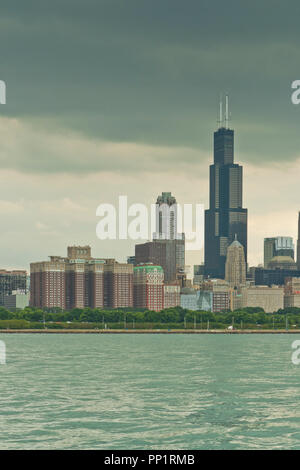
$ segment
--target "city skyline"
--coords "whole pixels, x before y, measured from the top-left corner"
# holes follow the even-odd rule
[[[199,466],[203,450],[262,450],[299,449],[300,283],[300,140],[299,136],[300,94],[299,0],[250,0],[155,0],[5,0],[0,3],[0,289],[1,449],[6,450],[97,450],[103,465],[139,466],[167,464]]]
[[[212,156],[212,135],[216,127],[219,92],[230,93],[232,116],[229,126],[235,128],[237,161],[244,167],[244,204],[248,209],[248,263],[253,266],[263,262],[263,238],[286,234],[297,240],[298,178],[300,163],[298,128],[300,107],[291,103],[291,83],[298,78],[299,51],[297,47],[299,3],[292,1],[289,9],[276,1],[252,2],[248,7],[231,0],[219,6],[216,16],[213,3],[191,1],[183,16],[177,0],[168,0],[155,8],[149,2],[132,0],[129,4],[115,0],[110,2],[74,1],[72,11],[53,1],[47,16],[38,1],[30,0],[16,8],[12,2],[3,7],[0,35],[2,64],[1,75],[7,86],[7,104],[1,105],[0,130],[0,165],[1,267],[9,269],[28,268],[30,261],[44,259],[45,253],[63,253],[63,247],[72,244],[90,244],[97,256],[113,257],[121,261],[134,252],[134,241],[100,242],[95,236],[96,208],[102,202],[115,203],[119,194],[127,194],[130,201],[150,205],[160,191],[171,191],[180,203],[203,203],[208,208],[208,169]],[[187,253],[187,264],[199,264],[203,259],[203,253]],[[270,21],[266,23],[262,10],[270,11]],[[5,48],[10,43],[9,55]]]
[[[118,250],[111,249],[109,253],[102,251],[98,252],[99,256],[109,258],[113,257],[120,260],[121,262],[126,261],[128,254],[126,251],[122,251],[122,253]],[[269,237],[264,236],[261,241],[262,246],[256,258],[258,261],[252,265],[262,265],[264,260],[263,261],[264,240]],[[190,253],[186,251],[186,256],[188,260],[192,260],[193,264],[197,264],[197,260],[199,259],[199,252],[191,251]],[[24,269],[22,268],[28,269],[31,260],[27,260],[27,265],[15,265],[1,266],[5,269]],[[272,233],[272,238],[279,238],[283,236],[278,234],[283,233],[280,227],[277,233]],[[129,244],[133,247],[133,252],[129,253],[133,255],[136,242],[128,240]],[[291,237],[290,237],[290,235],[286,238],[292,238],[296,246],[297,243],[297,234]],[[97,249],[97,242],[94,244],[87,241],[83,240],[84,242],[89,244]],[[112,241],[116,244],[122,244],[123,240],[116,239],[118,240]],[[74,245],[78,244],[78,240],[75,235],[73,239]],[[65,200],[66,204],[70,204],[70,207],[72,207],[71,201]],[[154,196],[150,204],[156,201]],[[205,262],[203,256],[201,258],[201,262]],[[142,243],[142,239],[137,241],[138,243]],[[250,241],[251,239],[251,231],[249,234]],[[116,252],[119,252],[119,259],[116,253]],[[293,214],[295,220],[296,218],[296,214]],[[58,252],[61,253],[61,249],[58,249]],[[287,230],[285,229],[284,233],[287,233]],[[299,217],[299,212],[297,212],[297,213]],[[46,254],[44,252],[43,256]],[[251,266],[250,262],[249,266]],[[38,261],[38,259],[35,260]]]

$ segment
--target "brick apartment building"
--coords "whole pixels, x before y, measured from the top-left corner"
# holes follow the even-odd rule
[[[162,267],[150,264],[142,264],[134,267],[134,276],[133,280],[134,286],[134,306],[140,308],[144,308],[155,311],[161,311],[164,307],[164,275]]]
[[[30,268],[31,274],[30,305],[43,308],[59,307],[63,309],[82,308],[87,307],[96,308],[109,307],[113,308],[122,307],[129,307],[133,305],[133,265],[118,263],[113,259],[92,258],[90,246],[73,246],[68,248],[68,257],[50,256],[50,261],[31,263]]]
[[[131,264],[119,263],[114,260],[108,260],[104,266],[104,306],[114,308],[130,307],[133,306],[133,270],[134,266]]]

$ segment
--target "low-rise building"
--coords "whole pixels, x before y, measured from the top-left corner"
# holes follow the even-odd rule
[[[207,291],[201,290],[199,291],[198,292],[198,300],[199,310],[208,311],[212,311],[213,309],[213,291]]]
[[[186,287],[181,290],[180,301],[180,306],[185,309],[192,310],[199,310],[198,299],[198,292],[200,292],[192,288],[188,288]]]
[[[293,277],[289,277],[285,279],[284,294],[285,292],[284,299],[284,308],[292,307],[296,307],[300,308],[300,278]]]
[[[244,307],[259,307],[263,308],[266,313],[272,313],[280,309],[284,308],[284,288],[282,287],[274,286],[270,287],[266,286],[251,286],[246,288],[243,292],[243,301]]]
[[[212,279],[205,281],[202,285],[202,290],[205,291],[212,292],[212,299],[211,312],[219,312],[225,310],[230,310],[230,288],[228,282],[224,280],[220,279]]]
[[[210,280],[210,281],[202,283],[200,290],[186,288],[182,289],[181,298],[181,307],[186,308],[190,310],[199,310],[217,312],[230,309],[230,290],[228,285],[225,281],[221,280]]]
[[[12,294],[4,296],[4,306],[7,310],[12,311],[23,309],[29,305],[29,293],[25,293],[21,291],[12,291]]]
[[[300,308],[300,294],[293,294],[289,295],[285,295],[284,298],[284,308],[293,307],[295,307]]]
[[[247,287],[243,286],[239,286],[239,287],[231,289],[230,290],[230,310],[234,311],[235,310],[241,309],[246,306],[246,301],[245,292],[247,291]]]
[[[173,283],[166,283],[164,286],[164,308],[168,308],[175,307],[180,305],[180,287],[179,282],[175,282]]]
[[[10,270],[0,269],[0,306],[4,304],[4,299],[6,295],[11,295],[13,290],[21,290],[25,293],[29,292],[28,291],[28,281],[27,274],[26,270]]]

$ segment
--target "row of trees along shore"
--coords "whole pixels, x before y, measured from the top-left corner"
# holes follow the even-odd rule
[[[39,329],[43,328],[54,329],[101,329],[105,328],[120,329],[141,329],[164,328],[173,329],[177,328],[218,329],[225,329],[232,325],[235,329],[283,329],[287,327],[294,328],[300,328],[300,308],[292,307],[279,310],[273,313],[265,313],[261,307],[248,307],[241,310],[231,311],[223,311],[215,313],[204,311],[193,311],[179,307],[168,308],[158,312],[141,309],[130,308],[108,309],[75,308],[67,311],[58,308],[44,309],[29,307],[13,312],[0,306],[0,329]]]

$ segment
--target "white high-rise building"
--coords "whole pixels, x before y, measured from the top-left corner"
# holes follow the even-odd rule
[[[175,197],[169,192],[162,192],[162,195],[158,196],[156,204],[156,232],[153,233],[153,240],[168,240],[183,239],[183,234],[177,233],[177,203]]]

